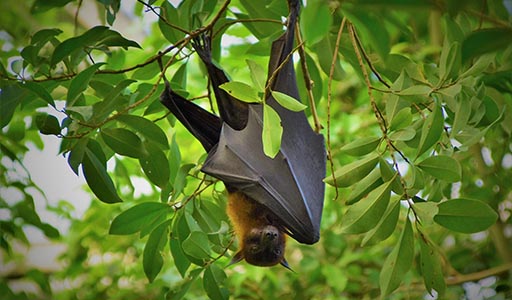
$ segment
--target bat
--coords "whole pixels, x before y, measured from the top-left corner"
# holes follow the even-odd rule
[[[313,244],[318,241],[325,189],[323,181],[326,171],[326,156],[323,136],[313,131],[304,112],[293,112],[281,106],[270,94],[265,96],[267,102],[280,116],[283,133],[279,152],[273,159],[263,153],[262,132],[263,108],[262,104],[250,104],[242,102],[232,97],[218,86],[229,81],[227,75],[212,61],[209,37],[203,37],[195,40],[192,45],[205,66],[212,85],[219,110],[220,118],[182,97],[173,91],[165,78],[165,89],[159,99],[201,143],[208,154],[201,171],[224,182],[228,193],[227,211],[239,243],[239,250],[232,259],[232,264],[242,260],[257,266],[270,266],[278,264],[288,267],[284,254],[287,235],[303,244]],[[288,17],[287,28],[283,35],[273,42],[269,59],[267,83],[273,91],[279,91],[299,100],[293,61],[290,55],[294,47],[294,32],[300,8],[300,0],[288,0],[290,12]]]

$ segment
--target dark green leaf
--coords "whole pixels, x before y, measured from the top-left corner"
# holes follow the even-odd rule
[[[400,200],[391,200],[383,216],[375,227],[368,231],[361,243],[361,246],[372,245],[384,240],[388,238],[392,234],[395,229],[397,224],[400,211]]]
[[[420,141],[418,147],[417,157],[421,155],[439,141],[440,138],[443,131],[443,124],[444,120],[442,111],[440,105],[436,103],[432,111],[425,121],[423,125],[422,130]]]
[[[77,176],[79,175],[78,170],[78,168],[82,162],[84,156],[85,150],[90,139],[86,138],[81,138],[73,147],[69,153],[68,156],[68,163],[73,171]]]
[[[101,130],[101,137],[110,148],[115,152],[121,155],[127,156],[135,158],[145,158],[148,154],[147,150],[143,146],[142,142],[138,136],[132,132],[126,129],[122,128],[109,128]]]
[[[73,106],[76,100],[87,88],[91,79],[95,73],[104,63],[98,63],[89,67],[81,72],[72,80],[68,89],[66,104],[68,106]]]
[[[20,88],[17,84],[9,84],[7,85],[0,85],[0,128],[5,127],[10,121],[17,107],[22,101],[23,98],[27,96],[30,93],[25,89]]]
[[[118,195],[113,182],[106,170],[105,166],[88,147],[85,151],[82,163],[82,168],[86,181],[88,185],[91,189],[93,193],[97,196],[100,201],[107,203],[111,203],[122,202]]]
[[[506,48],[507,46],[511,45],[512,37],[512,30],[505,28],[488,28],[479,30],[473,32],[465,38],[462,44],[462,60],[465,64],[470,60],[475,57],[486,53],[495,51]]]
[[[439,179],[444,180],[450,182],[456,182],[461,180],[462,172],[461,167],[458,161],[451,157],[443,155],[439,155],[437,156],[432,156],[427,158],[421,162],[417,164],[418,167],[427,173]]]
[[[343,146],[340,150],[340,152],[353,156],[358,156],[365,155],[371,152],[376,149],[382,139],[379,137],[364,137],[355,140]]]
[[[139,116],[129,115],[120,115],[117,120],[127,125],[141,134],[146,138],[152,141],[157,143],[165,149],[169,149],[169,143],[166,135],[162,129],[153,122],[145,118]]]
[[[205,270],[203,277],[203,286],[209,298],[213,300],[220,300],[229,298],[229,292],[226,288],[224,283],[227,277],[224,270],[220,269],[216,264],[210,264]]]
[[[412,265],[414,256],[414,249],[413,230],[409,218],[406,218],[405,227],[398,242],[392,251],[388,256],[385,261],[380,274],[380,279],[381,299],[384,299],[399,286],[408,271]]]
[[[379,155],[375,153],[369,155],[363,159],[353,162],[342,167],[337,170],[334,175],[336,179],[336,183],[338,187],[347,187],[357,182],[363,178],[371,172],[377,163],[379,159]],[[324,180],[327,184],[334,185],[334,181],[331,176],[327,176]]]
[[[423,276],[424,282],[428,292],[433,296],[433,290],[437,291],[437,296],[441,299],[444,297],[446,286],[442,269],[443,264],[440,256],[435,246],[431,245],[431,241],[422,233],[420,233],[419,243],[420,245],[420,264],[421,272]]]
[[[205,232],[199,231],[192,231],[187,238],[183,241],[182,246],[184,253],[185,253],[195,258],[202,259],[206,259],[210,257],[211,248],[210,247],[208,237]]]
[[[55,107],[54,99],[53,98],[47,90],[39,84],[35,82],[30,81],[26,81],[22,86],[29,90],[49,104],[54,107]]]
[[[42,113],[40,113],[36,115],[35,120],[37,126],[39,130],[42,134],[49,135],[60,135],[61,131],[60,125],[58,119],[54,116]]]
[[[140,164],[144,172],[151,182],[155,184],[161,188],[163,188],[169,183],[170,173],[169,163],[166,156],[164,152],[157,147],[152,145],[146,142],[145,147],[149,153],[149,155],[139,159]]]
[[[143,255],[143,265],[144,271],[149,282],[154,282],[153,281],[160,271],[163,265],[163,259],[161,253],[163,249],[167,242],[169,235],[169,225],[172,220],[167,220],[159,225],[152,231],[144,248]]]
[[[372,191],[379,186],[384,183],[381,176],[379,168],[374,168],[368,175],[359,181],[352,185],[350,194],[347,198],[346,203],[348,206],[358,201],[364,197],[366,197],[368,193]]]
[[[459,199],[452,199],[439,204],[439,213],[434,217],[434,221],[440,225],[454,231],[464,233],[473,233],[485,230],[495,223],[498,217],[496,212],[484,202],[478,200],[461,198]]]
[[[114,218],[110,226],[109,234],[116,235],[126,235],[138,232],[150,223],[154,223],[154,220],[160,220],[168,214],[172,209],[170,206],[164,203],[156,202],[144,202],[131,207]]]
[[[171,237],[170,242],[170,248],[171,252],[174,262],[174,264],[178,270],[183,279],[184,278],[187,271],[191,264],[187,257],[184,253],[179,240],[178,238],[174,237],[174,233]]]
[[[364,233],[375,227],[383,216],[389,202],[391,190],[391,185],[392,181],[383,184],[369,193],[367,197],[350,206],[345,215],[342,221],[341,230],[347,234],[355,234]]]

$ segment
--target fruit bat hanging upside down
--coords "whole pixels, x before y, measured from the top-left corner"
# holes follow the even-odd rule
[[[300,243],[311,244],[318,242],[324,195],[325,159],[326,159],[323,136],[314,132],[308,122],[304,112],[293,112],[279,105],[271,95],[267,95],[266,102],[280,115],[283,131],[280,151],[274,159],[264,155],[262,141],[262,104],[248,104],[233,98],[218,86],[229,81],[225,73],[212,62],[209,37],[194,40],[193,47],[205,65],[212,85],[220,113],[220,118],[178,95],[170,89],[169,83],[165,80],[166,87],[160,100],[176,117],[201,143],[208,154],[201,171],[224,182],[228,192],[228,200],[227,211],[238,239],[240,249],[232,259],[232,264],[245,259],[248,263],[259,266],[288,265],[284,257],[285,243],[285,235],[289,235]],[[290,10],[286,32],[272,44],[268,72],[268,79],[277,71],[269,89],[287,94],[295,99],[299,99],[295,73],[292,59],[285,60],[294,48],[294,31],[300,7],[299,0],[288,0]],[[284,62],[283,66],[278,68]]]

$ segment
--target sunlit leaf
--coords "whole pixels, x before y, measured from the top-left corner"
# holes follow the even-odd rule
[[[276,111],[270,106],[265,104],[263,107],[263,128],[262,133],[263,151],[268,157],[273,158],[277,155],[280,149],[281,143],[281,139],[283,131],[280,118]]]
[[[258,95],[258,91],[252,87],[242,82],[233,81],[231,82],[226,82],[218,87],[222,89],[235,98],[241,101],[249,103],[258,103],[262,102],[261,98]]]
[[[282,106],[289,110],[296,112],[303,111],[307,106],[303,104],[296,99],[286,94],[276,91],[272,91],[271,93],[275,100]]]

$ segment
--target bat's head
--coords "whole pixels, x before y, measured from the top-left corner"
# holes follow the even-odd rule
[[[289,268],[284,256],[286,240],[285,238],[285,234],[275,226],[270,225],[260,227],[252,228],[245,236],[241,244],[243,246],[234,257],[231,263],[235,263],[244,259],[250,264],[258,266],[272,266],[277,264],[281,264],[286,267]]]

